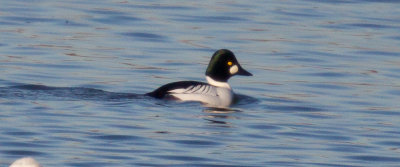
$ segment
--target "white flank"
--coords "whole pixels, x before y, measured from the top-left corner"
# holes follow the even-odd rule
[[[238,70],[239,70],[237,65],[235,65],[231,67],[230,70],[229,70],[232,75],[238,72]]]
[[[13,162],[9,167],[41,167],[39,163],[34,159],[30,157],[23,157],[25,158],[21,158]]]
[[[206,79],[209,84],[217,87],[221,87],[231,89],[230,85],[226,82],[221,82],[213,80],[211,77],[207,76],[206,75]]]
[[[207,75],[206,77],[207,80],[210,85],[193,85],[186,88],[187,89],[181,88],[175,89],[168,91],[171,95],[181,100],[182,101],[198,101],[208,105],[206,106],[221,107],[227,107],[232,104],[234,94],[230,86],[227,82],[220,82],[216,81]]]
[[[205,92],[194,91],[193,93],[186,93],[188,92],[180,93],[172,93],[171,95],[181,100],[182,101],[198,101],[207,104],[207,106],[220,107],[227,107],[232,104],[233,98],[233,91],[230,89],[222,87],[219,87],[211,86],[209,91]]]

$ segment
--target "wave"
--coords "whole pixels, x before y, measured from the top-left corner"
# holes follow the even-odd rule
[[[0,98],[15,99],[40,100],[83,100],[106,101],[119,101],[135,99],[141,99],[145,97],[144,95],[131,93],[122,93],[110,92],[98,89],[81,87],[53,87],[41,85],[27,84],[23,85],[4,87],[0,87]]]

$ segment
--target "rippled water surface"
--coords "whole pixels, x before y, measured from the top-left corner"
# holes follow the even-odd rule
[[[271,1],[123,1],[68,1],[62,2],[47,0],[4,0],[0,4],[0,166],[6,166],[16,159],[25,156],[35,157],[43,166],[184,166],[400,166],[400,2],[393,0],[333,0],[329,1],[305,0]],[[193,80],[204,81],[204,71],[213,52],[221,47],[233,50],[244,68],[253,73],[254,77],[234,77],[229,81],[242,100],[227,110],[208,108],[196,103],[165,102],[146,97],[141,95],[166,83],[179,80]]]

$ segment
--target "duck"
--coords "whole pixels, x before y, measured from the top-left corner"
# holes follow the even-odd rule
[[[234,99],[235,95],[228,81],[231,77],[237,75],[248,76],[252,76],[252,74],[246,70],[242,68],[242,67],[237,60],[233,52],[227,49],[218,49],[212,56],[205,73],[205,76],[207,83],[203,82],[195,81],[181,81],[169,83],[162,86],[158,88],[153,91],[146,94],[147,95],[159,99],[165,99],[183,101],[191,101],[200,102],[208,106],[215,107],[228,107],[234,103]]]

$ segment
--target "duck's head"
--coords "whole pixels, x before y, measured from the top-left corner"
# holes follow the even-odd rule
[[[230,50],[224,49],[220,49],[214,53],[209,63],[208,67],[206,71],[206,76],[211,77],[213,80],[221,82],[227,82],[227,80],[231,77],[235,75],[252,76],[252,74],[247,71],[243,69],[235,57],[235,55]]]

